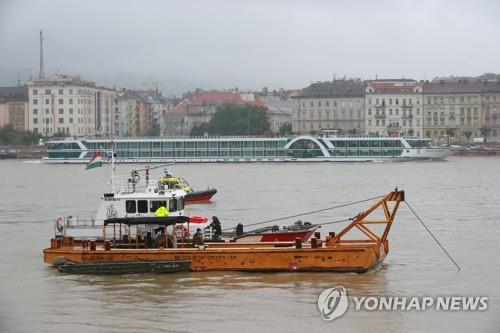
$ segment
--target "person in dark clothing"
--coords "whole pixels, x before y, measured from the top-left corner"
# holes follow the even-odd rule
[[[200,228],[198,228],[196,232],[193,236],[193,245],[195,246],[199,246],[204,244],[204,237],[202,233]]]
[[[213,216],[212,219],[211,227],[212,231],[212,238],[216,240],[218,240],[221,238],[222,234],[221,224],[219,220],[216,216]]]
[[[242,223],[238,223],[238,225],[236,227],[236,236],[241,236],[243,233],[243,225]]]

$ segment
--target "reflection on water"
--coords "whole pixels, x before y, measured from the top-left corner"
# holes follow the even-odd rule
[[[494,331],[500,324],[498,281],[500,270],[496,256],[500,251],[499,236],[500,158],[461,158],[449,162],[329,164],[176,165],[174,172],[185,177],[197,188],[208,186],[219,188],[213,204],[188,207],[191,214],[210,216],[217,215],[225,226],[234,226],[239,222],[247,224],[362,199],[385,193],[397,186],[406,190],[407,199],[462,267],[462,271],[458,273],[406,207],[402,204],[390,235],[390,252],[384,264],[367,274],[198,272],[167,275],[139,274],[120,276],[63,275],[42,263],[41,250],[46,247],[53,232],[53,219],[60,215],[93,210],[106,186],[107,172],[105,168],[84,172],[83,166],[34,164],[17,161],[0,161],[0,167],[6,176],[0,184],[3,195],[0,204],[0,241],[6,251],[0,251],[0,329],[9,332],[43,331],[80,332],[96,331],[111,332],[143,332],[268,331],[279,332],[302,331],[412,332],[425,331]],[[351,295],[489,295],[491,307],[487,313],[426,313],[356,312],[352,308],[347,314],[331,323],[321,321],[316,306],[317,296],[323,289],[343,285]],[[353,216],[368,205],[358,205],[308,216],[302,219],[319,223]],[[325,227],[321,233],[340,230],[340,224]],[[118,166],[125,173],[131,166]]]

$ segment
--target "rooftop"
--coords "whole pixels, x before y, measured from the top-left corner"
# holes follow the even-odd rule
[[[80,76],[73,75],[53,74],[43,79],[35,79],[27,83],[31,86],[36,86],[59,85],[77,85],[91,87],[96,87],[95,82],[81,80]]]
[[[28,88],[27,84],[22,86],[2,87],[0,87],[0,98],[5,101],[7,102],[14,101],[28,101]]]
[[[415,93],[417,88],[422,88],[423,84],[419,83],[414,80],[402,79],[397,80],[377,80],[368,82],[367,88],[371,90],[370,93],[391,93],[395,94],[406,93]]]
[[[311,84],[311,85],[299,91],[296,98],[317,97],[363,97],[365,93],[365,83],[359,80],[335,80],[333,81],[319,82]]]
[[[481,89],[482,83],[478,81],[472,81],[474,82],[466,81],[448,82],[442,81],[434,82],[426,83],[425,82],[423,92],[429,94],[442,94],[465,93],[481,93]]]

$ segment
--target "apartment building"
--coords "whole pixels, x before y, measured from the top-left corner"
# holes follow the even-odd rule
[[[12,125],[15,130],[22,131],[27,129],[28,121],[28,87],[25,85],[18,85],[20,86],[4,87],[0,87],[0,128],[8,124]]]
[[[398,136],[412,136],[423,137],[422,106],[422,94],[423,84],[409,79],[385,79],[383,80],[376,80],[367,82],[365,100],[365,126],[367,135]]]
[[[464,80],[449,81],[441,80],[434,82],[426,82],[423,89],[424,111],[424,128],[425,136],[435,140],[446,141],[455,142],[453,141],[466,142],[472,137],[477,137],[481,136],[481,128],[483,124],[482,101],[482,83],[479,81]],[[494,104],[491,105],[492,111]],[[495,94],[486,94],[490,96]]]
[[[94,82],[81,80],[79,76],[59,75],[52,75],[46,78],[33,80],[28,83],[29,103],[28,129],[46,136],[62,133],[73,136],[111,136],[113,132],[112,116],[113,102],[117,93],[113,90],[101,87],[96,87]]]
[[[336,130],[341,134],[363,134],[365,130],[364,105],[365,83],[359,80],[334,80],[334,81],[314,83],[298,92],[295,98],[297,102],[293,105],[292,122],[292,128],[295,133],[305,134],[312,133],[319,133],[324,130]]]

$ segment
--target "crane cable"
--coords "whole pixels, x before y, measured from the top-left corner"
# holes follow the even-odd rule
[[[246,225],[244,226],[246,227],[258,225],[268,223],[279,221],[291,218],[293,218],[316,213],[335,209],[344,207],[361,203],[378,199],[385,197],[385,195],[377,196],[366,199],[348,203],[334,206],[321,209],[312,211],[305,212],[288,216],[267,220]],[[324,223],[325,224],[330,224],[348,221],[349,219],[345,219],[343,220]],[[233,227],[223,229],[224,231],[234,229]]]
[[[408,202],[409,201],[405,201],[406,204],[411,211],[417,219],[419,221],[429,234],[439,246],[446,255],[455,266],[456,267],[458,272],[461,271],[461,268],[446,250],[442,244],[440,242],[434,235],[430,230],[424,223],[417,213],[416,213]]]

